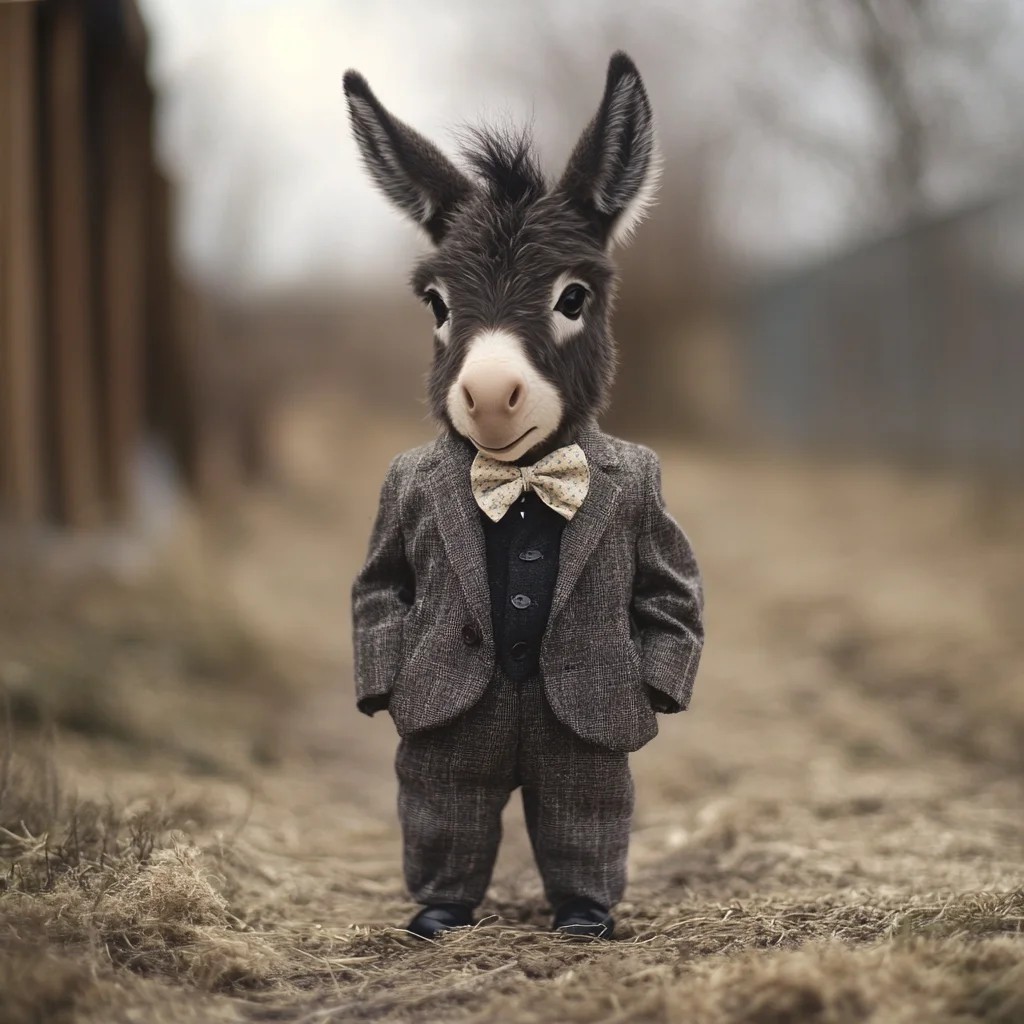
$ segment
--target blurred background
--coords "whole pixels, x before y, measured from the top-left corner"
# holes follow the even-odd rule
[[[1015,474],[1024,463],[1024,349],[1020,334],[1024,286],[1024,10],[1012,0],[795,0],[620,4],[567,0],[505,6],[453,1],[428,14],[411,4],[251,0],[2,3],[2,346],[0,350],[0,509],[5,520],[89,526],[130,516],[148,479],[196,492],[217,491],[272,472],[271,437],[281,405],[328,386],[404,413],[416,410],[431,344],[424,316],[403,282],[418,239],[370,186],[358,165],[338,84],[346,66],[360,68],[394,111],[451,150],[453,129],[485,118],[533,122],[545,166],[555,176],[598,100],[608,53],[619,46],[633,54],[648,81],[667,164],[660,205],[622,261],[624,281],[616,325],[623,363],[610,426],[624,433],[671,433],[729,444],[778,445]]]
[[[172,1019],[239,1019],[226,996],[312,1008],[332,992],[346,1020],[493,996],[501,1006],[474,1019],[510,1019],[509,994],[525,993],[528,1020],[569,1020],[559,993],[572,992],[578,1020],[660,1020],[655,1003],[704,1007],[693,1018],[732,1024],[810,1017],[920,1019],[924,992],[936,1018],[1021,1020],[1021,947],[998,944],[1024,920],[1020,875],[1024,747],[1024,6],[1017,0],[525,0],[515,3],[312,0],[0,0],[0,1018],[110,1021],[108,1006],[163,1007]],[[383,476],[393,455],[434,435],[423,398],[432,322],[405,282],[421,242],[367,181],[348,130],[341,75],[357,67],[389,108],[454,154],[458,128],[484,120],[532,123],[545,169],[555,178],[600,99],[609,54],[621,47],[635,59],[649,88],[666,163],[659,204],[619,259],[623,279],[615,324],[622,364],[605,428],[658,449],[667,503],[690,535],[706,578],[708,640],[691,713],[663,719],[661,737],[634,757],[638,802],[623,934],[644,942],[568,954],[545,946],[543,902],[522,827],[510,828],[487,911],[515,924],[522,971],[498,974],[487,929],[451,947],[465,977],[453,986],[449,960],[409,950],[384,927],[404,920],[389,722],[358,717],[353,704],[348,588],[363,559]]]

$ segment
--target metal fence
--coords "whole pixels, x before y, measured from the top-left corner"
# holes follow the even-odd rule
[[[999,198],[858,249],[818,267],[758,289],[747,308],[746,328],[740,338],[744,399],[752,428],[769,441],[800,447],[822,447],[1024,474],[1024,195]]]

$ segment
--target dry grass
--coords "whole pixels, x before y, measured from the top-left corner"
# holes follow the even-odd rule
[[[44,576],[0,579],[0,670],[11,694],[12,720],[0,751],[0,1022],[225,1021],[452,1021],[898,1024],[1024,1021],[1024,783],[1024,650],[1006,603],[1024,592],[1016,497],[995,517],[978,515],[976,490],[965,482],[915,479],[884,470],[758,463],[663,448],[668,501],[688,526],[707,570],[711,640],[693,713],[663,723],[663,735],[634,759],[639,794],[628,901],[619,908],[620,941],[585,945],[552,936],[518,811],[510,812],[506,842],[481,925],[428,947],[397,928],[411,911],[401,889],[388,722],[359,720],[349,708],[347,585],[360,558],[377,487],[390,453],[413,441],[403,424],[382,423],[369,441],[359,415],[302,408],[278,438],[285,488],[255,497],[236,520],[187,537],[165,568],[132,583],[91,576],[69,583]]]
[[[4,586],[0,587],[0,678],[15,724],[31,726],[54,724],[64,731],[151,749],[158,747],[194,758],[198,770],[215,770],[205,751],[169,736],[163,726],[167,714],[199,725],[203,716],[240,689],[271,704],[288,693],[290,677],[281,672],[272,653],[242,622],[220,588],[194,573],[184,577],[175,552],[142,586],[106,573],[73,574],[42,572],[23,567],[5,568]],[[197,543],[190,535],[177,545]]]
[[[97,802],[66,793],[49,756],[43,750],[25,760],[8,750],[0,767],[0,863],[6,868],[0,886],[0,947],[11,953],[25,947],[53,947],[152,976],[162,976],[211,990],[269,984],[273,970],[257,936],[243,935],[244,925],[232,917],[213,868],[189,836],[206,824],[210,808],[186,801]]]

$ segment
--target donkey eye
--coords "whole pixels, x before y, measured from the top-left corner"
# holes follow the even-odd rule
[[[558,312],[570,320],[578,320],[581,315],[582,310],[589,293],[585,287],[579,284],[572,284],[564,289],[554,308]]]
[[[450,311],[448,307],[437,291],[430,289],[424,293],[423,299],[426,304],[429,305],[436,321],[436,327],[440,328],[448,319],[450,315]]]

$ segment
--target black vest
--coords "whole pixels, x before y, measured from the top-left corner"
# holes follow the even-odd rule
[[[560,543],[566,520],[551,509],[532,492],[526,492],[496,524],[482,513],[491,601],[492,623],[498,664],[511,679],[524,680],[538,673],[541,641],[546,627],[558,572]]]

